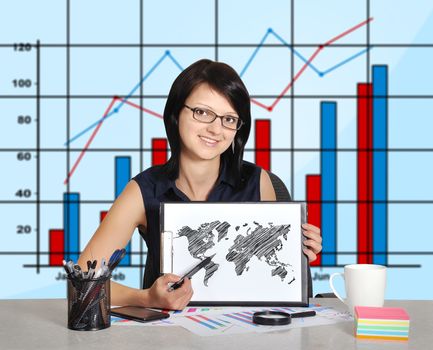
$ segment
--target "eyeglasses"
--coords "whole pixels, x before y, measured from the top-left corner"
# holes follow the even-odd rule
[[[222,126],[228,129],[235,130],[239,130],[244,123],[239,117],[229,115],[225,115],[221,116],[210,110],[205,108],[197,107],[193,108],[186,105],[183,105],[187,108],[193,112],[193,118],[197,121],[210,124],[214,122],[217,117],[221,119]]]

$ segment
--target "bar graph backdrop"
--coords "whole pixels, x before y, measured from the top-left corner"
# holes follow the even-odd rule
[[[322,228],[323,250],[312,266],[315,293],[329,291],[329,275],[350,263],[374,263],[389,266],[387,298],[423,299],[432,297],[429,277],[433,267],[433,229],[429,223],[433,208],[432,166],[433,162],[433,69],[433,4],[427,0],[410,3],[402,0],[316,1],[310,0],[246,1],[213,0],[153,1],[51,0],[41,1],[17,0],[0,4],[0,162],[1,166],[0,199],[0,259],[7,284],[0,289],[0,298],[61,297],[65,296],[65,283],[61,267],[63,258],[75,260],[130,179],[148,167],[166,162],[170,154],[162,120],[164,105],[171,83],[182,70],[197,59],[206,58],[227,62],[237,70],[251,93],[253,123],[245,158],[278,175],[286,184],[294,200],[307,202],[310,222]],[[136,231],[113,278],[134,288],[141,285],[147,249]]]

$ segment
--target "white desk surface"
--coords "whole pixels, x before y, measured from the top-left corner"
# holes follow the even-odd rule
[[[341,350],[360,349],[364,350],[373,349],[397,349],[426,350],[433,349],[433,300],[425,301],[386,301],[385,306],[405,307],[410,316],[410,339],[406,342],[373,341],[357,340],[353,335],[353,322],[346,322],[333,325],[302,328],[263,334],[258,333],[204,337],[198,336],[180,327],[165,327],[113,326],[104,330],[87,332],[67,330],[67,305],[65,299],[53,299],[49,300],[0,300],[0,350],[21,349],[114,349],[118,350],[129,349],[216,349],[220,350],[237,349],[243,350],[258,349],[274,350],[281,349],[324,349]],[[312,302],[341,308],[345,307],[336,299],[312,299]]]

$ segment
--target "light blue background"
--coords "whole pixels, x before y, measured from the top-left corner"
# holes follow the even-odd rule
[[[337,247],[339,251],[353,253],[336,257],[339,265],[356,262],[356,205],[352,201],[356,201],[356,84],[368,80],[367,63],[389,65],[389,124],[388,185],[389,193],[388,220],[389,264],[421,265],[420,268],[388,268],[387,298],[430,299],[432,286],[429,280],[433,265],[433,234],[429,221],[432,211],[433,117],[433,69],[433,4],[428,0],[415,1],[370,0],[370,50],[321,77],[309,66],[286,95],[294,93],[295,97],[281,99],[272,112],[252,104],[252,118],[271,119],[272,148],[295,148],[291,151],[272,153],[272,170],[284,180],[296,200],[305,200],[305,175],[320,173],[320,101],[337,101],[338,147],[352,150],[338,153],[338,199],[350,202],[338,204]],[[65,296],[65,283],[54,280],[61,269],[42,267],[40,273],[24,265],[35,265],[36,231],[26,235],[16,235],[16,225],[30,224],[36,229],[35,195],[24,203],[9,204],[4,201],[16,200],[15,193],[20,187],[36,191],[36,153],[32,151],[33,161],[17,162],[17,151],[36,148],[36,124],[17,125],[17,115],[29,115],[36,119],[35,88],[15,89],[11,82],[15,79],[36,79],[36,51],[16,52],[10,47],[0,47],[0,146],[1,150],[0,215],[2,221],[0,239],[0,263],[4,267],[0,298],[48,298]],[[125,47],[140,44],[140,1],[71,0],[70,41],[73,46],[70,50],[70,93],[75,96],[70,99],[70,137],[76,135],[101,117],[114,95],[128,95],[141,80],[139,46]],[[44,151],[40,153],[40,199],[54,202],[41,204],[40,241],[41,252],[48,252],[48,229],[62,227],[62,200],[67,163],[65,151],[67,102],[64,96],[67,90],[66,47],[55,46],[66,42],[66,0],[16,0],[0,5],[0,44],[40,41],[51,46],[40,49],[40,92],[53,98],[41,98],[40,143]],[[241,72],[270,28],[288,44],[293,39],[297,53],[308,59],[319,45],[367,19],[366,0],[343,1],[293,0],[293,14],[290,1],[239,1],[219,0],[218,58]],[[168,51],[175,62],[167,55],[142,84],[143,94],[162,96],[142,99],[143,107],[162,114],[166,95],[180,69],[203,57],[214,58],[215,23],[214,0],[155,1],[144,0],[143,5],[143,58],[141,70],[145,76]],[[112,201],[114,197],[114,156],[130,155],[133,175],[150,166],[150,153],[141,154],[144,169],[140,169],[140,132],[140,111],[124,104],[119,112],[106,120],[91,146],[105,152],[88,151],[70,182],[70,190],[79,192],[83,201]],[[305,63],[287,47],[261,47],[242,76],[251,95],[278,95],[290,82],[293,64],[295,75]],[[344,46],[326,47],[311,63],[320,71],[325,71],[363,50],[367,42],[367,27],[365,26],[335,42]],[[83,204],[81,208],[81,249],[86,243],[99,224],[99,211],[109,209],[110,204]],[[143,112],[143,148],[151,148],[151,138],[165,136],[162,120]],[[118,268],[126,277],[125,284],[139,288],[142,278],[138,268]],[[71,167],[92,132],[88,132],[71,144]],[[329,292],[328,280],[314,280],[314,292]],[[311,272],[324,275],[343,270],[336,268],[313,268]],[[133,251],[138,251],[141,237],[135,232],[132,242]],[[282,44],[274,35],[269,35],[263,44]],[[118,44],[117,47],[88,47],[79,44]],[[275,97],[256,98],[266,105],[272,105]],[[138,88],[129,100],[140,105]],[[247,148],[254,148],[254,127]],[[253,162],[255,154],[247,150],[245,158]],[[48,264],[48,254],[41,254],[40,263]],[[139,264],[139,255],[133,255],[132,264]],[[18,93],[22,98],[4,98]],[[415,253],[407,255],[394,254],[402,251]],[[430,250],[430,255],[416,255]],[[176,44],[191,44],[182,48]]]

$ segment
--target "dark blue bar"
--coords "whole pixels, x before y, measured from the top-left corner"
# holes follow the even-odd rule
[[[117,198],[122,192],[127,184],[130,180],[131,176],[131,157],[123,157],[119,156],[115,158],[115,198]],[[129,242],[125,248],[126,250],[126,254],[119,264],[119,266],[131,266],[131,243]]]
[[[373,92],[373,263],[387,265],[387,174],[387,146],[388,108],[387,104],[388,86],[388,70],[387,66],[382,65],[373,66],[372,74]]]
[[[336,199],[337,195],[336,182],[336,150],[337,146],[336,139],[336,113],[337,104],[334,102],[321,102],[321,183],[322,215],[321,220],[322,226],[321,228],[323,240],[322,245],[323,245],[322,266],[335,266],[336,264],[336,209]]]
[[[77,263],[80,251],[80,246],[79,239],[80,241],[79,226],[79,199],[80,201],[79,193],[64,193],[63,202],[64,212],[64,216],[63,218],[64,222],[65,244],[64,248],[65,250],[65,261],[72,260]]]

